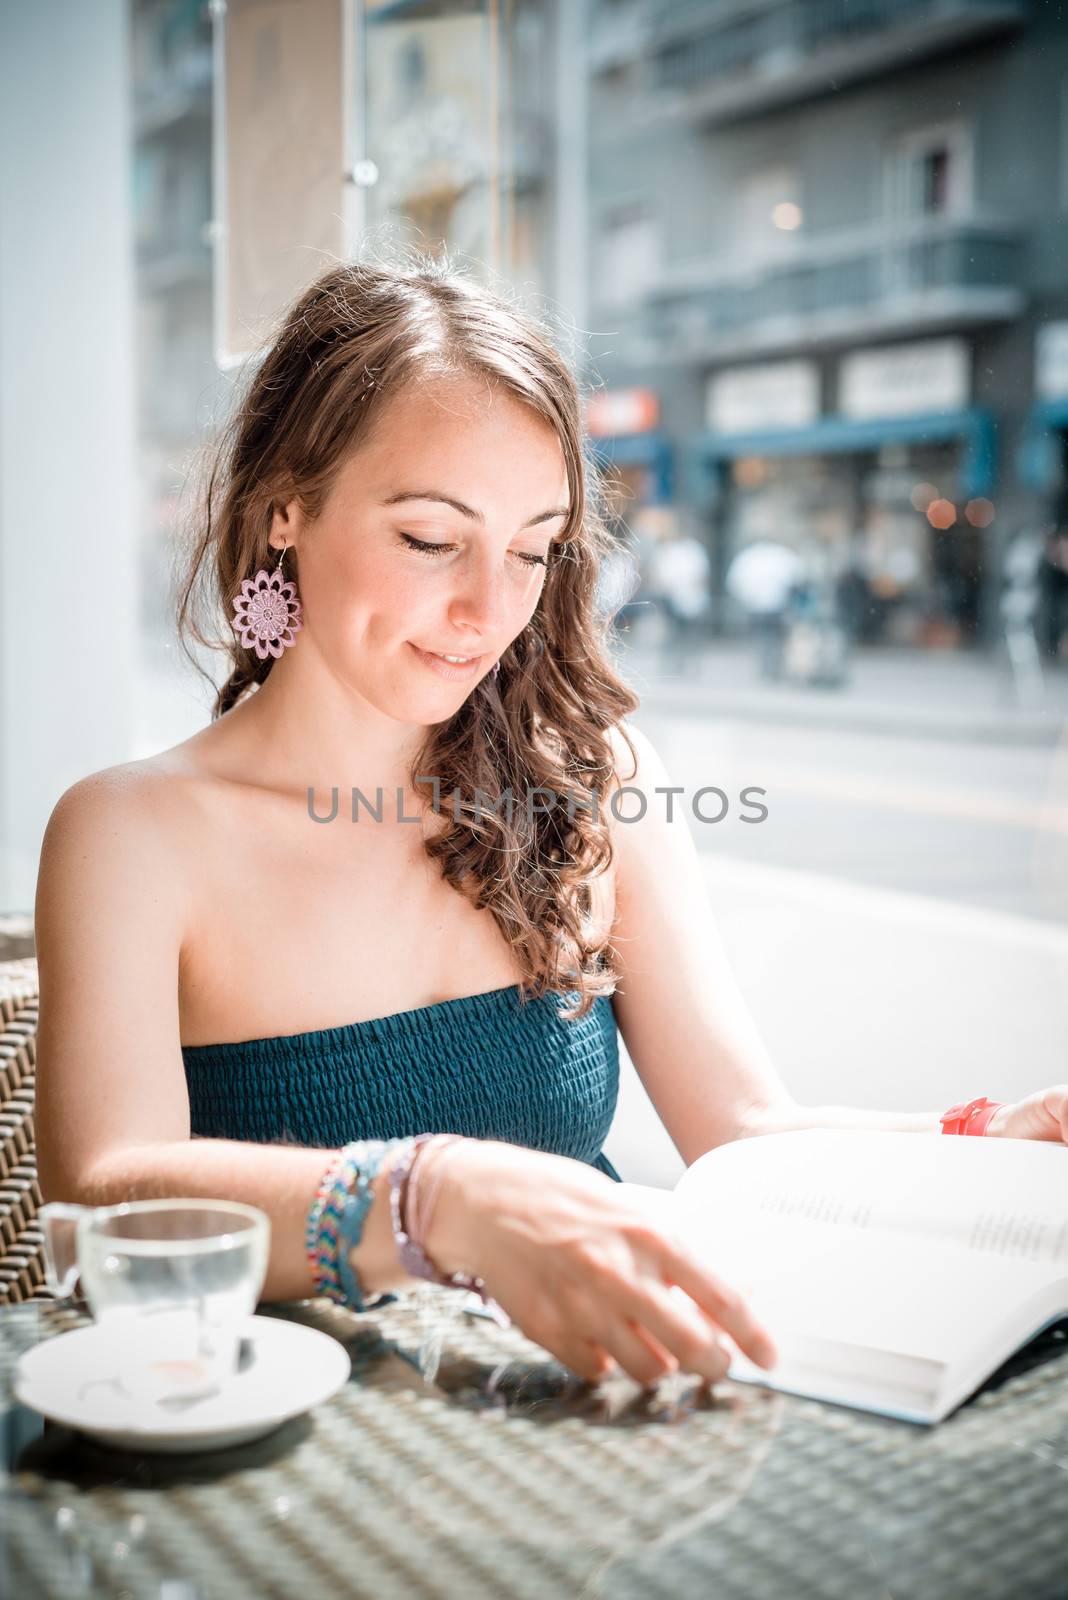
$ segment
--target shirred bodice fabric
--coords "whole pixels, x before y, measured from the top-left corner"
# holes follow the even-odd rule
[[[577,997],[547,994],[521,1002],[518,984],[373,1019],[299,1034],[182,1048],[194,1135],[336,1148],[356,1138],[395,1138],[422,1132],[452,1132],[471,1137],[493,1138],[582,1160],[618,1179],[602,1148],[614,1115],[618,1090],[618,1036],[610,998],[599,996],[584,1019],[564,1020],[558,1012]]]

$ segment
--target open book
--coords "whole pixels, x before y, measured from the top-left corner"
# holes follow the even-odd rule
[[[766,1372],[736,1351],[730,1377],[916,1422],[935,1423],[945,1417],[1023,1344],[1068,1313],[1068,1146],[1044,1142],[915,1134],[806,1130],[739,1140],[709,1151],[688,1169],[672,1192],[628,1184],[623,1187],[649,1213],[671,1223],[714,1270],[741,1291],[778,1346],[779,1363]]]

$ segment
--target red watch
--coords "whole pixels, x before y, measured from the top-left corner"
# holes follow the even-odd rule
[[[984,1135],[991,1120],[996,1112],[1004,1103],[991,1101],[985,1097],[980,1097],[967,1102],[961,1102],[949,1108],[940,1118],[943,1133],[955,1135]]]

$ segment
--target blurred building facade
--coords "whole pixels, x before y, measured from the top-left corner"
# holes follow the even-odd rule
[[[722,628],[737,621],[722,584],[731,556],[754,538],[774,539],[798,550],[818,581],[861,585],[866,595],[864,637],[922,646],[986,645],[995,640],[1004,543],[1020,528],[1068,520],[1068,278],[1068,20],[1057,5],[964,0],[590,0],[590,321],[602,346],[601,448],[627,481],[633,518],[667,504],[701,530],[713,556]],[[642,412],[639,427],[613,425]]]
[[[859,597],[863,638],[924,646],[989,645],[997,638],[1003,549],[1016,530],[1068,524],[1068,292],[1062,268],[1068,245],[1068,22],[1034,0],[514,0],[302,0],[337,13],[349,29],[347,246],[384,233],[432,246],[440,239],[571,322],[592,393],[587,420],[600,458],[614,470],[619,518],[650,540],[679,526],[704,540],[712,558],[716,626],[730,632],[741,620],[723,585],[733,555],[759,537],[796,548],[818,584]],[[131,0],[131,45],[139,378],[142,626],[151,651],[169,639],[171,532],[191,452],[225,404],[227,361],[218,366],[220,207],[212,192],[213,137],[218,161],[219,58],[212,26],[241,24],[243,57],[274,73],[287,39],[264,33],[287,6],[256,7],[250,0]],[[288,238],[268,206],[256,256]]]

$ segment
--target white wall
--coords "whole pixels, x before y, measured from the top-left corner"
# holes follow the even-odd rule
[[[808,873],[716,856],[703,862],[708,896],[742,994],[788,1091],[803,1105],[934,1114],[983,1093],[998,1101],[1010,1102],[1065,1079],[1065,1040],[1068,1036],[1068,931],[1054,924]],[[625,1179],[670,1188],[685,1168],[629,1061],[623,1052],[619,1107],[605,1150]]]
[[[132,739],[132,693],[137,651],[132,243],[131,239],[126,8],[122,0],[29,0],[19,5],[6,0],[0,12],[0,909],[32,909],[41,836],[54,801],[74,779],[127,757]]]

